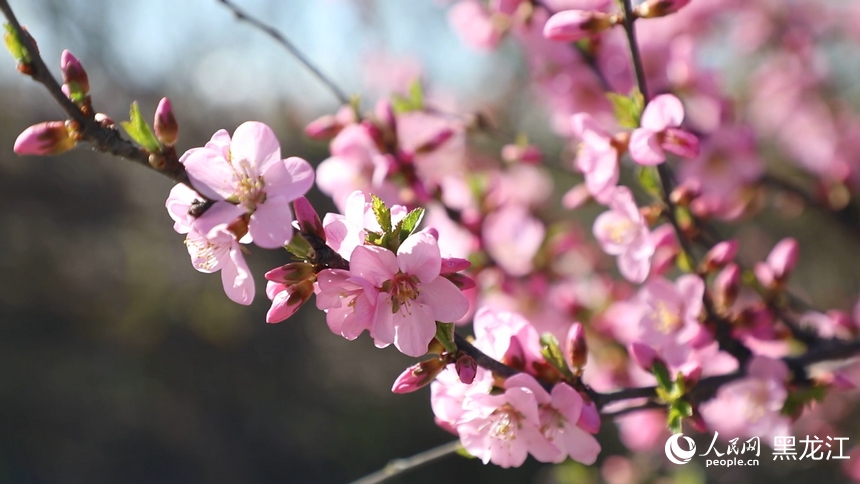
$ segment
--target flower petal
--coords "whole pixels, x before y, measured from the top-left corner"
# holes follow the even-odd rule
[[[292,216],[289,200],[282,196],[268,197],[264,203],[258,204],[255,212],[251,215],[249,225],[249,232],[258,247],[270,249],[277,248],[288,244],[293,235]]]
[[[415,276],[422,282],[431,282],[439,276],[441,269],[441,254],[436,240],[430,233],[423,231],[409,236],[400,246],[397,253],[397,261],[399,269],[404,273]]]
[[[644,110],[641,119],[641,127],[652,131],[659,132],[671,127],[679,127],[684,117],[684,110],[683,105],[677,97],[671,94],[664,94],[655,97],[648,104]]]
[[[262,122],[250,121],[242,124],[235,129],[230,146],[231,162],[235,165],[241,165],[243,161],[256,169],[256,174],[264,174],[270,166],[281,161],[279,142],[271,128]]]
[[[419,287],[420,294],[417,300],[428,305],[433,309],[432,313],[434,320],[445,322],[453,322],[457,321],[466,314],[469,308],[469,302],[465,295],[450,281],[443,277],[438,277],[429,283],[421,284]]]

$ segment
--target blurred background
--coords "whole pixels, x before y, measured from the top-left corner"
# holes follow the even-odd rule
[[[391,382],[412,361],[392,348],[378,351],[366,336],[353,343],[333,335],[312,306],[280,325],[264,323],[268,302],[259,290],[255,303],[247,308],[232,304],[223,293],[219,276],[195,272],[163,206],[171,183],[155,173],[82,147],[57,158],[20,158],[11,151],[16,136],[30,124],[64,117],[42,87],[16,73],[13,58],[0,54],[0,397],[0,482],[25,483],[83,482],[174,483],[205,482],[346,482],[383,467],[388,462],[454,440],[434,425],[427,390],[404,396],[390,394]],[[203,145],[214,132],[253,119],[269,123],[278,134],[284,154],[301,156],[316,164],[327,157],[326,145],[306,140],[300,131],[308,121],[337,109],[337,102],[302,66],[266,36],[239,21],[214,0],[16,0],[11,6],[38,42],[44,59],[57,70],[62,49],[70,49],[88,69],[95,108],[123,121],[134,99],[150,117],[162,95],[171,98],[180,123],[179,151]],[[458,109],[496,112],[503,127],[506,112],[528,105],[528,97],[518,94],[525,76],[512,45],[492,54],[477,54],[464,47],[448,27],[443,4],[429,0],[241,0],[241,8],[277,27],[347,92],[364,94],[366,105],[420,73],[437,99]],[[597,482],[596,471],[573,466],[543,466],[530,459],[521,469],[504,470],[459,457],[451,457],[392,482]],[[710,480],[743,482],[791,476],[798,482],[842,480],[837,463],[765,465],[753,475],[709,474]],[[805,263],[824,264],[816,290],[835,299],[857,290],[857,268],[832,257]],[[558,153],[563,147],[532,109],[517,115],[532,137]],[[249,261],[260,288],[264,271],[287,262],[286,253],[253,249]],[[706,477],[698,463],[680,468],[668,481],[701,483]],[[605,425],[601,437],[605,457],[622,451],[612,425]],[[314,190],[311,197],[321,212],[334,208]],[[838,252],[851,247],[839,238],[822,242]]]

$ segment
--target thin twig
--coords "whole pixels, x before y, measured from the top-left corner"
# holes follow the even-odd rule
[[[104,127],[95,120],[93,113],[87,115],[63,93],[60,84],[53,76],[30,37],[25,32],[11,8],[7,0],[0,0],[0,9],[16,33],[30,57],[29,74],[35,81],[45,86],[51,96],[77,126],[77,130],[82,140],[89,142],[96,150],[117,156],[154,170],[178,183],[183,183],[191,187],[190,182],[183,166],[176,157],[175,151],[171,150],[163,154],[164,165],[159,169],[150,164],[150,154],[127,140],[123,139],[117,130]]]
[[[455,453],[461,448],[460,440],[455,440],[407,458],[392,460],[382,469],[352,482],[351,484],[376,484],[381,483],[393,477],[428,464]]]
[[[300,62],[320,81],[325,85],[343,106],[350,103],[349,97],[329,78],[324,74],[300,51],[295,46],[290,40],[275,28],[259,20],[243,11],[229,0],[216,0],[232,11],[238,20],[247,22],[256,28],[268,35],[282,46],[294,57]]]

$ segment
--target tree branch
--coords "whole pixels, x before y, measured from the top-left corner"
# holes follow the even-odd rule
[[[60,106],[67,115],[77,126],[77,130],[82,140],[89,142],[96,150],[117,156],[154,170],[178,183],[182,183],[192,187],[183,166],[178,160],[174,150],[162,154],[164,162],[158,169],[150,163],[150,154],[127,140],[123,139],[117,130],[104,127],[95,120],[94,113],[86,114],[62,92],[61,86],[53,76],[39,53],[35,44],[25,32],[11,8],[7,0],[0,0],[0,9],[19,37],[31,60],[28,66],[30,70],[29,75],[37,82],[45,86],[51,96]]]
[[[398,475],[418,468],[455,453],[462,447],[459,440],[456,440],[428,450],[407,458],[392,460],[382,469],[352,482],[351,484],[378,484]]]
[[[340,104],[345,105],[350,103],[349,97],[329,78],[296,48],[294,44],[275,28],[268,25],[243,11],[229,0],[216,0],[232,12],[238,20],[247,22],[269,36],[282,46],[295,58],[301,63],[321,82],[325,85],[328,89],[338,100]]]

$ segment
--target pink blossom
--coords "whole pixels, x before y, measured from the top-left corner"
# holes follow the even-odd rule
[[[471,384],[462,383],[460,378],[453,365],[448,365],[447,371],[442,371],[431,385],[431,407],[435,416],[436,423],[446,430],[456,435],[458,434],[455,426],[464,412],[463,403],[467,396],[473,394],[488,394],[494,385],[494,378],[490,372],[480,367],[477,368],[475,378]]]
[[[520,387],[530,390],[537,400],[541,433],[553,447],[547,449],[541,442],[537,449],[529,449],[535,458],[543,462],[563,462],[568,456],[576,461],[589,465],[595,462],[601,448],[595,437],[585,430],[579,424],[585,406],[582,396],[565,382],[554,385],[550,394],[530,375],[522,373],[508,378],[505,382],[505,389]]]
[[[355,247],[364,244],[368,231],[383,232],[372,209],[372,205],[363,192],[357,190],[350,194],[344,205],[344,215],[329,213],[325,215],[323,223],[327,244],[348,261]],[[392,226],[398,224],[408,213],[406,207],[399,205],[390,206]]]
[[[612,141],[612,136],[598,124],[596,120],[588,113],[578,113],[571,117],[572,133],[582,140],[576,159],[576,166],[585,176],[585,183],[589,192],[598,202],[606,204],[613,193],[619,179],[618,153]]]
[[[518,313],[494,309],[495,306],[483,306],[475,314],[473,327],[476,339],[474,345],[488,355],[513,367],[526,369],[532,368],[534,363],[544,361],[541,351],[540,336],[532,324]]]
[[[317,274],[318,291],[316,302],[318,308],[326,312],[326,320],[330,330],[334,333],[340,335],[349,340],[355,340],[363,331],[371,329],[376,308],[377,296],[379,292],[372,284],[360,277],[353,277],[348,271],[337,269],[325,269]]]
[[[194,187],[212,200],[226,200],[236,205],[220,214],[222,223],[229,223],[246,213],[250,215],[248,228],[250,236],[257,245],[264,248],[275,248],[287,244],[292,236],[290,202],[306,193],[313,183],[313,169],[305,160],[295,157],[281,159],[280,145],[270,127],[258,122],[246,122],[239,126],[232,137],[223,129],[215,133],[205,147],[190,149],[179,159],[184,165]]]
[[[764,263],[757,263],[754,268],[754,271],[761,284],[767,287],[771,287],[776,284],[781,284],[785,282],[793,271],[796,265],[799,255],[799,244],[794,238],[785,238],[775,245]]]
[[[615,23],[614,18],[609,15],[602,12],[577,10],[566,10],[553,14],[546,23],[543,30],[543,35],[550,40],[571,42],[580,40],[597,33],[610,27]]]
[[[429,232],[419,232],[407,238],[401,245],[396,254],[384,248],[372,246],[359,246],[354,249],[350,262],[350,275],[369,282],[378,292],[371,334],[378,346],[386,346],[392,343],[404,354],[417,357],[425,354],[436,332],[436,321],[452,322],[463,316],[469,309],[468,300],[454,284],[444,277],[440,277],[441,257],[435,238]]]
[[[679,99],[672,94],[664,94],[656,97],[648,104],[642,114],[641,121],[641,127],[633,131],[630,138],[629,149],[631,157],[638,163],[644,165],[657,165],[664,162],[666,157],[664,150],[686,158],[695,158],[699,152],[699,142],[696,136],[679,128],[684,116],[684,108]]]
[[[317,169],[317,184],[321,192],[332,197],[337,207],[343,212],[348,196],[356,190],[374,193],[388,204],[398,202],[399,196],[396,187],[386,179],[393,163],[380,150],[366,124],[353,124],[345,127],[332,141],[330,148],[331,156],[322,162]]]
[[[533,266],[532,261],[543,242],[546,230],[542,222],[530,214],[527,208],[520,205],[508,205],[488,215],[485,219],[482,230],[482,235],[487,251],[493,259],[500,267],[513,276],[523,276],[530,272]]]
[[[628,188],[619,186],[615,190],[608,202],[610,210],[598,216],[594,223],[593,232],[601,247],[608,254],[618,256],[618,266],[622,275],[631,282],[640,283],[646,279],[650,270],[652,256],[655,250],[654,244],[650,237],[646,222],[635,203],[632,194]]]
[[[715,398],[704,403],[699,408],[708,427],[730,438],[735,436],[744,437],[758,436],[763,441],[772,441],[773,436],[790,435],[790,418],[781,413],[787,394],[785,383],[789,375],[787,366],[783,362],[762,356],[755,356],[750,362],[748,368],[748,376],[725,385],[720,388]]]
[[[638,299],[646,307],[638,326],[639,330],[638,340],[654,348],[668,364],[678,367],[686,361],[692,346],[691,342],[698,337],[703,328],[698,320],[703,305],[704,283],[697,275],[683,275],[674,284],[662,278],[650,280],[640,291]]]
[[[223,288],[230,299],[239,304],[248,305],[252,302],[255,291],[254,281],[244,260],[240,246],[234,235],[228,231],[226,225],[221,225],[204,234],[192,228],[188,233],[185,243],[192,260],[192,264],[199,272],[210,273],[221,271]]]
[[[463,412],[456,425],[462,444],[466,451],[480,459],[485,464],[491,462],[504,468],[521,466],[530,452],[539,460],[549,463],[558,453],[557,448],[547,440],[540,430],[541,426],[537,400],[532,390],[522,387],[513,387],[498,395],[470,394],[463,401]]]

